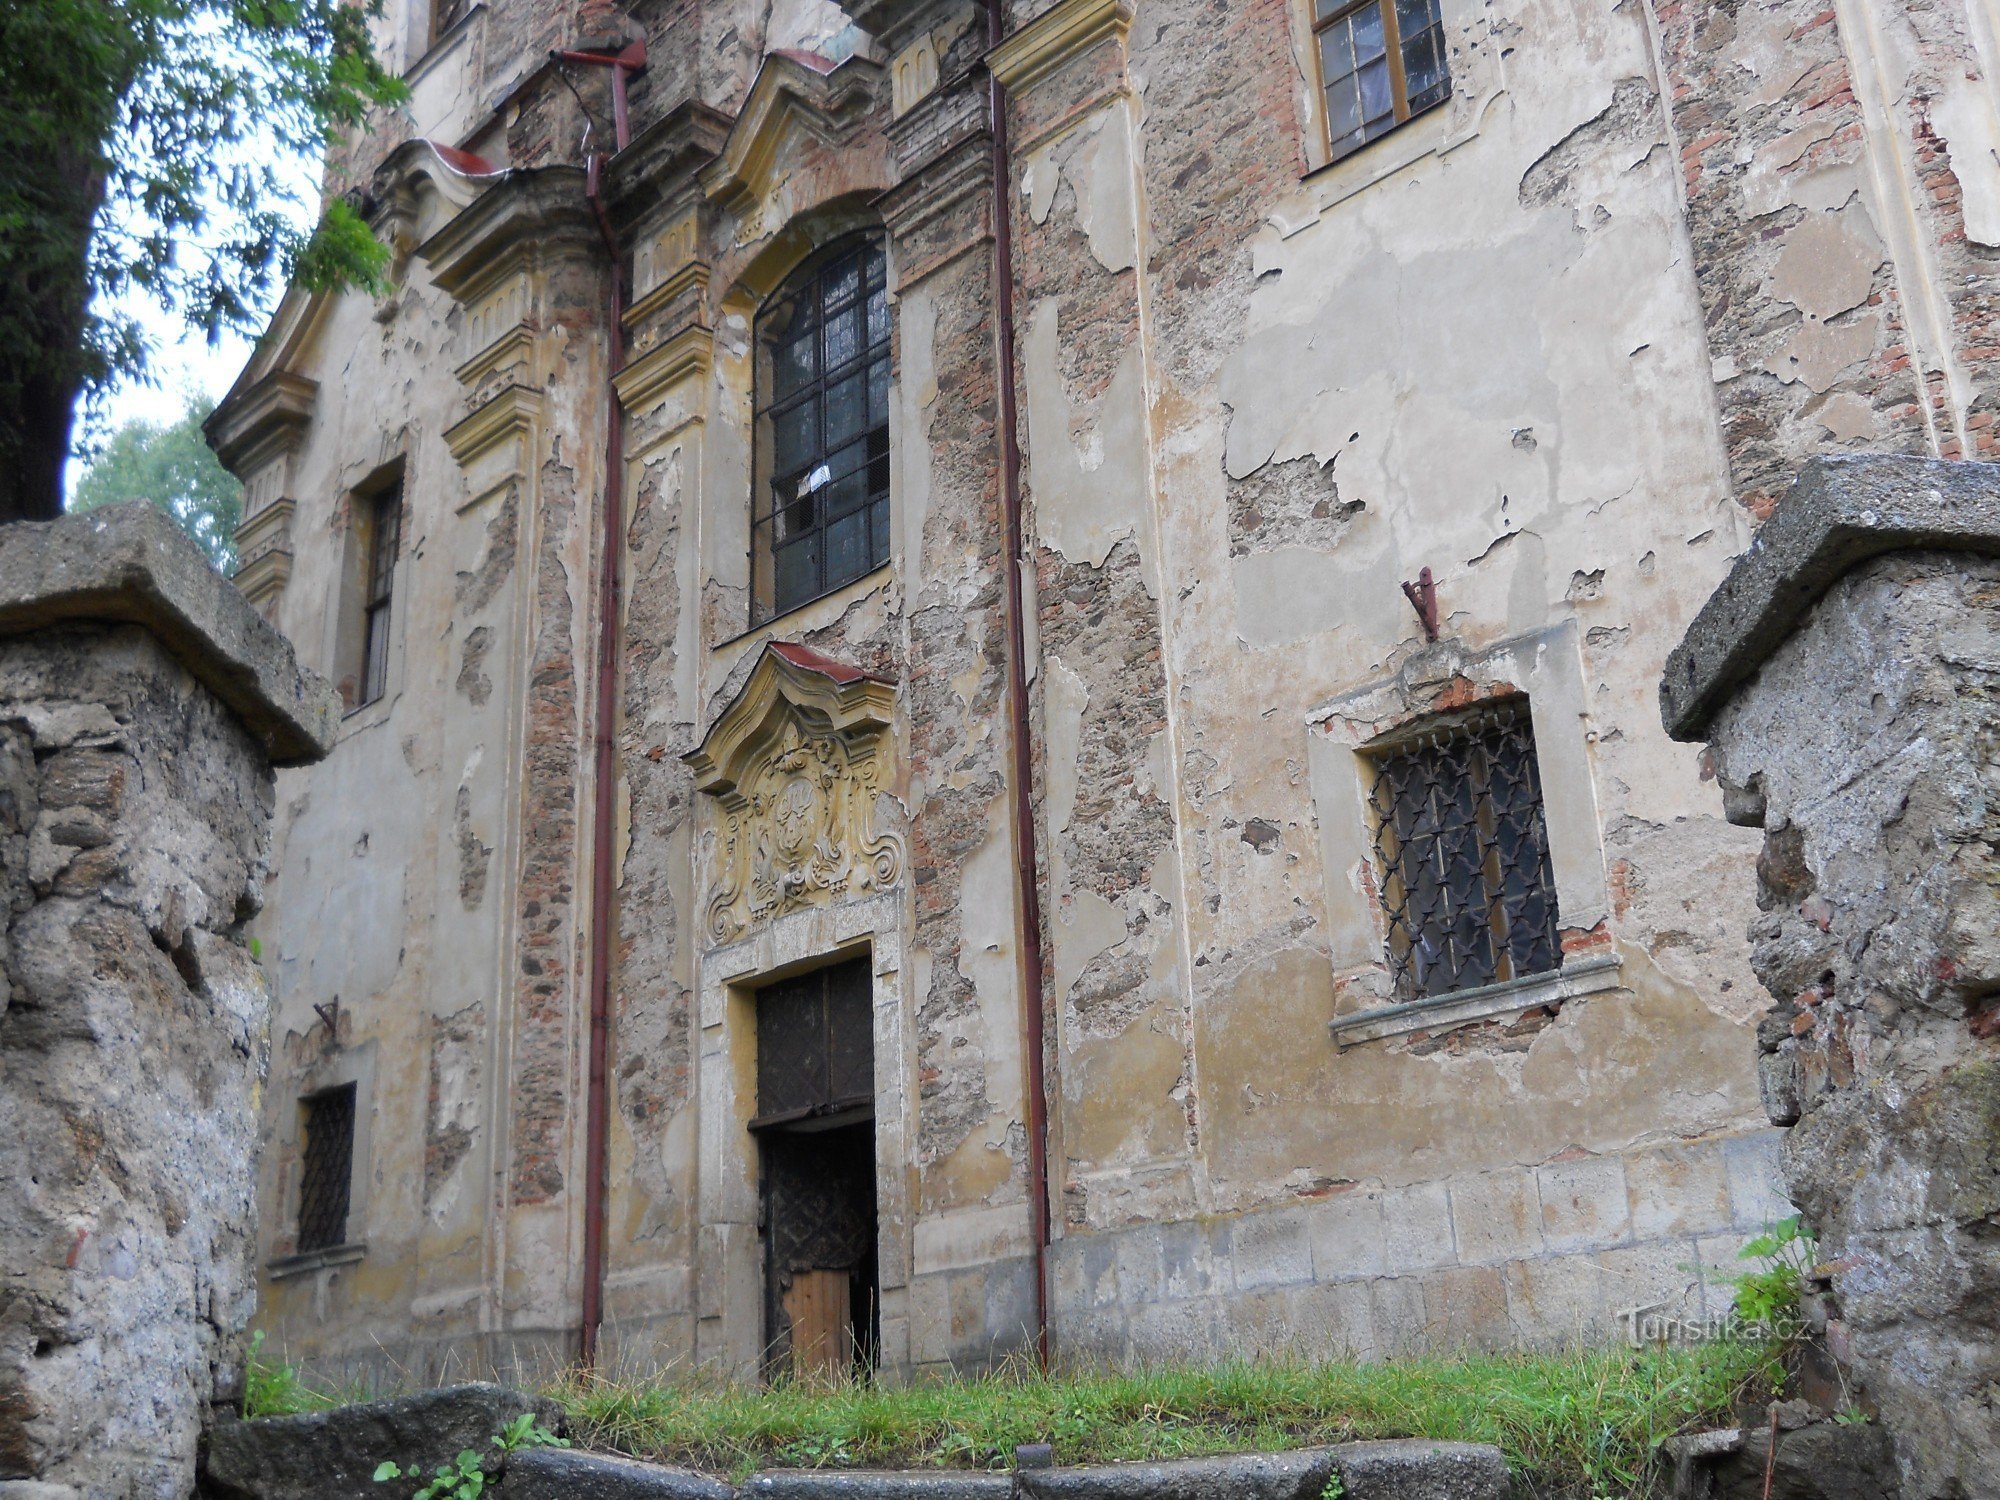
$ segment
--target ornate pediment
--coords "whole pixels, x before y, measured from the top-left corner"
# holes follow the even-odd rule
[[[743,687],[696,750],[684,757],[710,807],[703,838],[709,872],[702,919],[711,941],[730,942],[760,922],[845,895],[888,889],[901,878],[904,845],[895,833],[878,827],[878,807],[892,753],[893,685],[792,643],[769,642]]]

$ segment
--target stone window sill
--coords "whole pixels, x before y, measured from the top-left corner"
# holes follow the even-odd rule
[[[1341,1049],[1382,1038],[1417,1031],[1434,1031],[1510,1014],[1615,988],[1620,984],[1620,961],[1613,955],[1596,955],[1568,964],[1562,969],[1410,1002],[1374,1008],[1334,1019],[1329,1026],[1334,1040]]]
[[[345,1244],[273,1258],[267,1264],[267,1274],[275,1280],[301,1275],[321,1269],[358,1262],[366,1253],[365,1242],[350,1242]]]

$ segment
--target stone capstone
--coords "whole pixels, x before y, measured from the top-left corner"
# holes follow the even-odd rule
[[[1670,732],[1707,737],[1730,819],[1764,829],[1751,964],[1774,1003],[1755,1030],[1761,1093],[1773,1121],[1792,1125],[1782,1159],[1787,1192],[1815,1234],[1830,1287],[1823,1338],[1830,1353],[1852,1361],[1844,1381],[1873,1404],[1894,1443],[1906,1500],[2000,1496],[2000,1247],[1991,1230],[2000,1209],[2000,914],[2000,516],[2000,466],[1863,456],[1816,464],[1788,495],[1672,657],[1661,699]]]
[[[333,687],[299,665],[290,641],[263,618],[167,515],[147,502],[133,502],[65,516],[49,523],[12,525],[0,547],[0,635],[17,635],[57,622],[88,620],[125,622],[143,625],[262,742],[275,766],[315,763],[330,750],[342,709]]]
[[[381,1461],[394,1460],[406,1470],[429,1470],[471,1448],[498,1465],[493,1440],[509,1422],[530,1411],[553,1432],[562,1430],[562,1412],[549,1400],[495,1384],[475,1383],[302,1415],[253,1419],[221,1427],[211,1436],[204,1468],[204,1492],[228,1500],[392,1500],[399,1494],[392,1486],[373,1483],[372,1475]],[[600,1475],[593,1489],[564,1489],[560,1492],[612,1496],[669,1493],[664,1490],[600,1487],[611,1482]],[[709,1500],[693,1491],[673,1491],[689,1500]]]
[[[1789,635],[1830,586],[1865,561],[1888,553],[1940,547],[2000,556],[2000,464],[1942,461],[1887,454],[1829,455],[1812,461],[1697,616],[1667,662],[1659,693],[1668,733],[1682,740],[1703,738],[1714,713]]]

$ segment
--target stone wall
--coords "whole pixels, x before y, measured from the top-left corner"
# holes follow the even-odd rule
[[[255,1302],[257,1103],[266,1060],[267,992],[242,928],[263,901],[274,760],[316,759],[332,716],[330,693],[293,667],[290,651],[159,512],[143,505],[0,532],[0,1089],[0,1493],[27,1479],[37,1497],[185,1496],[192,1488],[197,1444],[211,1405],[240,1397],[245,1334]]]
[[[2000,744],[1994,724],[2000,685],[2000,466],[1860,457],[1818,463],[1787,497],[1670,663],[1663,703],[1676,735],[1709,739],[1733,820],[1764,829],[1752,963],[1775,1003],[1757,1028],[1762,1095],[1774,1122],[1793,1125],[1783,1154],[1787,1189],[1819,1237],[1837,1309],[1827,1340],[1896,1437],[1908,1500],[2000,1495],[2000,1242],[2000,1005]]]

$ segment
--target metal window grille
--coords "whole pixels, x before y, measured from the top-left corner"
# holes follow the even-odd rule
[[[300,1252],[339,1246],[346,1241],[351,1186],[357,1087],[351,1083],[304,1098],[304,1137],[297,1243]]]
[[[385,693],[391,624],[391,602],[394,570],[399,550],[403,486],[400,480],[368,500],[368,560],[364,606],[364,626],[365,638],[362,689],[357,706],[374,702]]]
[[[757,1128],[835,1113],[872,1103],[874,1092],[871,963],[865,958],[841,963],[766,987],[757,998]]]
[[[1315,0],[1314,30],[1326,110],[1326,127],[1331,160],[1337,160],[1450,97],[1450,80],[1438,0]]]
[[[1531,720],[1525,699],[1513,699],[1474,718],[1442,723],[1375,753],[1372,795],[1377,816],[1374,844],[1388,929],[1387,956],[1399,1000],[1414,1000],[1555,970],[1560,966],[1556,899]]]
[[[758,624],[854,581],[888,562],[890,542],[888,397],[890,350],[885,253],[877,240],[848,240],[798,273],[758,317],[757,431],[759,484],[752,512],[753,617]]]

